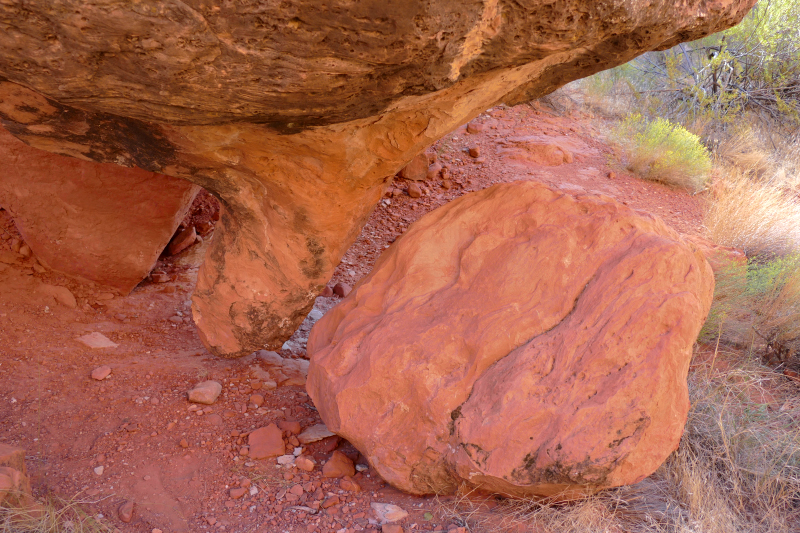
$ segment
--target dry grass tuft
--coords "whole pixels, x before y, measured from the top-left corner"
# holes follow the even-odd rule
[[[708,362],[698,365],[690,376],[689,383],[692,405],[684,436],[678,449],[654,475],[637,485],[605,491],[584,500],[568,504],[556,504],[543,501],[503,501],[490,511],[479,501],[463,493],[439,512],[454,521],[465,524],[472,533],[504,532],[576,533],[787,533],[800,530],[800,438],[795,428],[800,409],[797,387],[765,367],[741,355],[722,353],[707,356]]]
[[[80,506],[85,502],[75,499],[69,501],[56,498],[50,498],[30,508],[6,507],[0,507],[0,533],[113,533],[116,529],[87,514]]]
[[[791,138],[786,139],[771,151],[766,148],[768,144],[775,144],[770,132],[757,132],[751,126],[739,127],[736,132],[717,142],[715,152],[718,177],[712,186],[707,200],[704,219],[707,236],[715,243],[740,249],[750,257],[763,256],[786,255],[800,250],[800,170],[800,149],[791,146]]]
[[[765,255],[785,255],[800,248],[800,204],[795,197],[779,183],[755,179],[748,176],[749,172],[732,167],[728,167],[722,170],[724,177],[714,184],[705,209],[704,222],[707,236],[715,243],[740,249],[748,256]]]
[[[739,130],[723,141],[717,141],[714,153],[718,161],[729,167],[734,167],[749,177],[762,178],[775,173],[776,169],[769,151],[765,150],[765,144],[763,140],[759,139],[755,131],[748,127]]]

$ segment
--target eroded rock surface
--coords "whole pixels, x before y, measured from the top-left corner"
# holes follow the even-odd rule
[[[506,1],[313,2],[305,0],[271,3],[163,0],[144,4],[118,0],[37,0],[0,3],[0,80],[0,120],[14,135],[32,146],[95,161],[116,163],[187,179],[217,194],[225,209],[198,281],[193,307],[195,323],[210,351],[223,356],[245,355],[259,348],[277,349],[299,325],[380,197],[386,180],[434,141],[499,102],[513,103],[541,96],[572,80],[621,64],[648,50],[666,47],[726,28],[741,19],[755,0],[624,1],[596,2],[576,0],[512,2]]]
[[[53,270],[115,288],[126,294],[147,276],[183,218],[200,188],[184,180],[139,169],[77,159],[29,147],[0,126],[0,205],[10,212],[20,232],[40,262]]]
[[[370,275],[316,324],[307,343],[311,361],[307,389],[328,428],[352,442],[388,482],[411,493],[451,492],[463,481],[509,495],[551,495],[564,491],[589,491],[637,482],[653,472],[678,445],[689,407],[686,379],[693,344],[710,307],[714,287],[713,272],[701,253],[658,219],[637,214],[606,196],[572,196],[533,182],[515,182],[469,194],[419,219],[379,260]]]

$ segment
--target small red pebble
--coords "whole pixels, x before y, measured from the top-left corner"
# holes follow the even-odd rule
[[[292,435],[297,435],[303,430],[299,422],[295,420],[279,420],[276,425],[282,430]]]
[[[339,497],[335,495],[327,498],[320,504],[323,509],[327,509],[331,507],[340,503]]]
[[[351,492],[360,492],[362,489],[360,485],[353,479],[349,476],[344,476],[339,483],[339,487],[343,490]]]
[[[258,394],[252,394],[249,399],[250,403],[255,405],[259,408],[264,402],[264,398],[262,395]]]

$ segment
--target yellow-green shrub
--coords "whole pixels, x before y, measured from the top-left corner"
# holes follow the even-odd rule
[[[696,191],[702,189],[707,179],[712,166],[709,152],[701,142],[698,136],[690,132],[680,125],[661,118],[649,120],[637,113],[629,116],[615,127],[612,133],[612,140],[623,150],[626,168],[643,178],[663,183],[670,186]]]

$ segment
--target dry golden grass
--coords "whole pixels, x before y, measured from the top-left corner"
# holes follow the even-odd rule
[[[714,184],[706,205],[704,216],[704,224],[707,236],[715,243],[740,249],[749,256],[762,255],[785,255],[800,248],[800,205],[795,196],[776,180],[761,180],[749,176],[749,172],[733,167],[721,168],[722,178]]]
[[[111,533],[117,530],[83,511],[81,507],[82,501],[75,499],[67,501],[56,498],[50,498],[32,508],[0,507],[0,533]]]
[[[731,353],[719,353],[715,355],[706,354],[707,361],[691,374],[689,382],[692,407],[680,447],[654,475],[637,485],[605,491],[579,502],[558,505],[540,501],[504,501],[491,511],[463,494],[439,510],[446,518],[466,524],[473,533],[503,532],[574,533],[784,533],[800,531],[800,435],[795,428],[800,412],[798,388],[779,375],[742,355]]]
[[[717,160],[727,166],[736,168],[749,177],[761,178],[775,173],[776,169],[769,151],[765,149],[765,143],[751,127],[743,127],[723,141],[718,142],[714,152]]]

